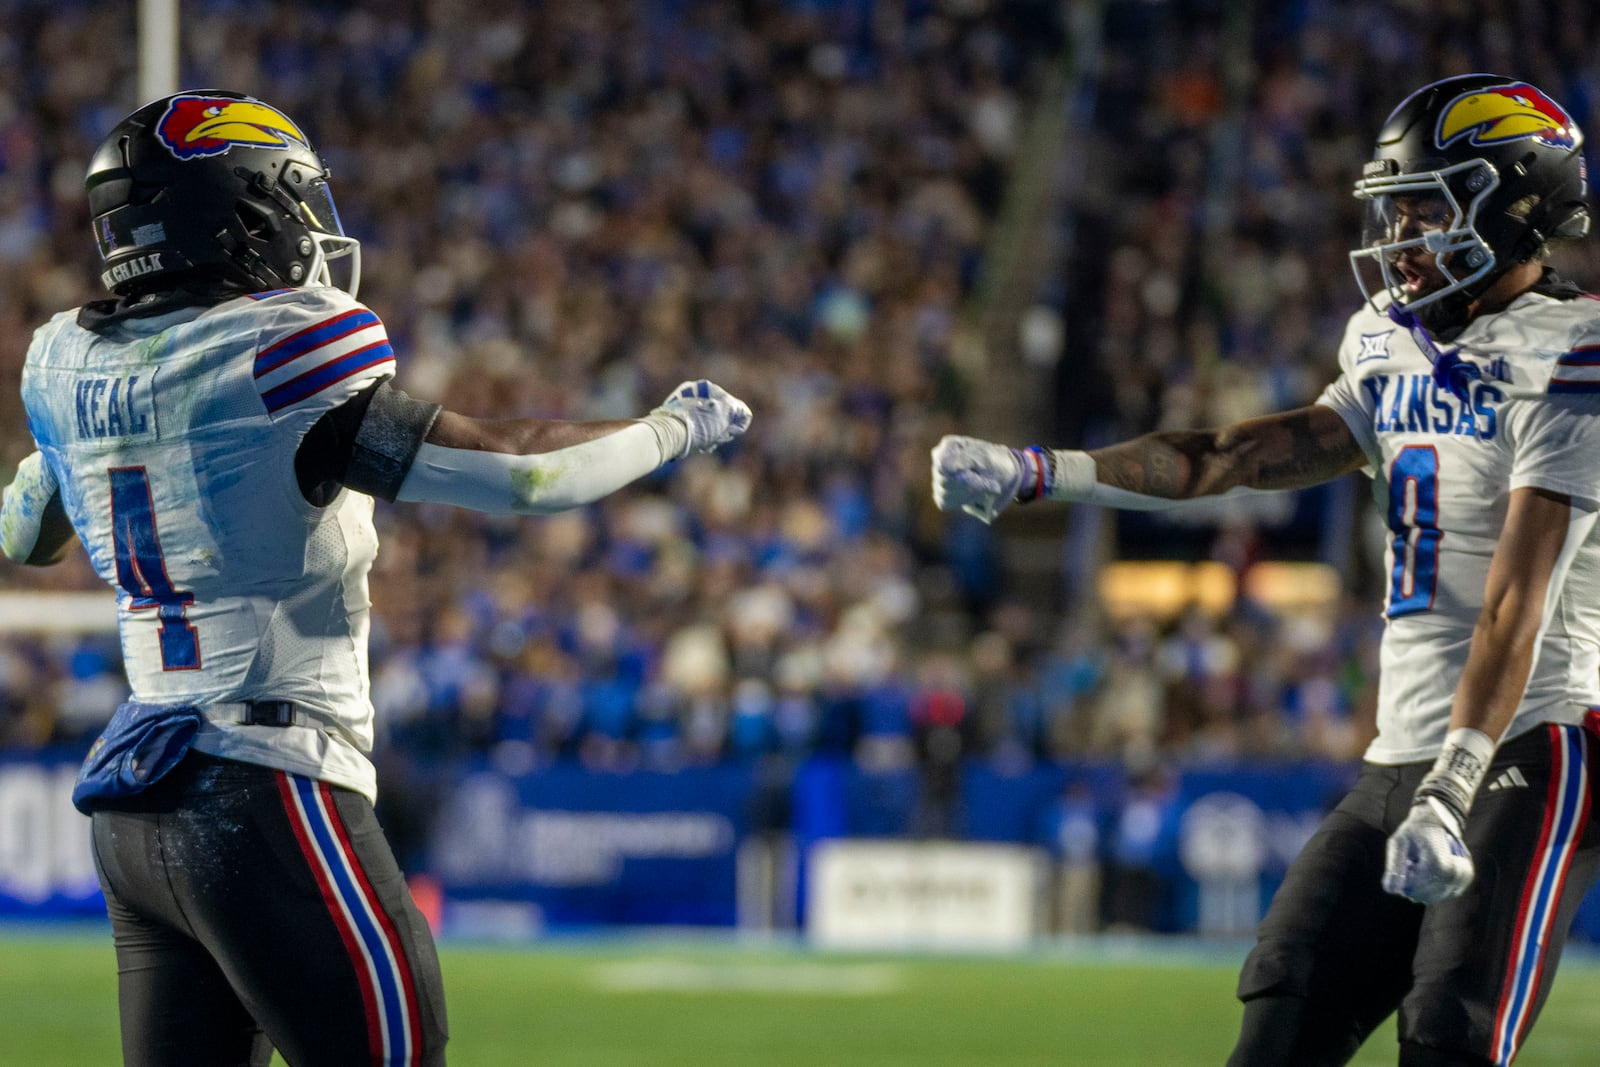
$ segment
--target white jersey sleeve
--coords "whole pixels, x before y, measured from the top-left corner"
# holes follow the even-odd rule
[[[1600,413],[1600,326],[1587,324],[1576,333],[1567,351],[1556,359],[1544,395],[1533,398],[1518,398],[1506,406],[1507,435],[1514,445],[1509,488],[1535,487],[1572,496],[1575,503],[1591,511],[1600,506]]]
[[[255,388],[274,423],[301,414],[320,414],[339,405],[375,382],[395,375],[394,353],[383,325],[376,314],[338,288],[320,287],[258,295],[261,327],[256,342],[253,370]]]
[[[1536,404],[1510,403],[1505,413],[1508,436],[1515,444],[1508,488],[1534,487],[1571,496],[1576,505],[1592,511],[1600,506],[1600,392],[1590,396],[1547,398]]]
[[[1359,388],[1352,368],[1360,361],[1363,347],[1372,348],[1372,341],[1360,333],[1353,320],[1347,329],[1339,350],[1340,375],[1319,394],[1316,404],[1331,408],[1340,415],[1360,445],[1367,460],[1364,471],[1372,476],[1382,466],[1382,451],[1374,426],[1370,391]]]

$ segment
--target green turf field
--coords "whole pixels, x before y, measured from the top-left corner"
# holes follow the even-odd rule
[[[618,1067],[622,1065],[721,1067],[824,1065],[1062,1065],[1183,1067],[1224,1063],[1239,1013],[1231,994],[1236,960],[1229,951],[1206,953],[1097,944],[1012,958],[823,956],[785,948],[752,949],[683,940],[611,940],[510,950],[447,945],[442,952],[451,1023],[450,1061],[456,1067]],[[43,932],[0,928],[0,1063],[69,1067],[118,1063],[112,958],[106,933]],[[1600,967],[1577,960],[1564,970],[1534,1037],[1517,1061],[1518,1067],[1600,1063]],[[1363,1067],[1395,1063],[1392,1029],[1377,1034],[1356,1062]]]

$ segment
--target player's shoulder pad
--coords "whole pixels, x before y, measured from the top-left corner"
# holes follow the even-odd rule
[[[235,310],[251,314],[257,332],[252,371],[255,384],[269,415],[278,418],[286,412],[308,408],[320,411],[336,405],[373,382],[394,375],[394,354],[385,329],[377,315],[342,290],[327,286],[256,293],[229,303]],[[253,301],[253,314],[243,305]]]
[[[34,329],[28,353],[28,361],[33,362],[37,354],[43,353],[62,331],[76,326],[77,316],[77,308],[57,313]]]

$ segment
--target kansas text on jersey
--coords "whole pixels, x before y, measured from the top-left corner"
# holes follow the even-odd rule
[[[1462,398],[1434,383],[1431,364],[1409,332],[1367,306],[1350,319],[1340,350],[1341,375],[1318,400],[1339,412],[1363,446],[1386,530],[1387,624],[1382,644],[1377,738],[1366,753],[1370,761],[1393,764],[1433,759],[1446,732],[1452,700],[1483,603],[1487,574],[1514,488],[1535,487],[1572,496],[1576,508],[1600,505],[1600,299],[1560,299],[1537,291],[1524,294],[1502,312],[1478,317],[1450,345],[1478,371]],[[1600,526],[1578,552],[1542,638],[1528,687],[1507,739],[1544,722],[1577,723],[1600,698]]]

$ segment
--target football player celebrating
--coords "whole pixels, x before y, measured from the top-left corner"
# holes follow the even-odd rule
[[[267,1064],[274,1045],[292,1065],[442,1064],[447,1029],[436,949],[374,816],[373,709],[368,696],[368,572],[377,550],[372,500],[444,503],[494,513],[546,513],[590,503],[688,453],[710,451],[742,435],[751,419],[745,404],[707,381],[685,383],[642,419],[609,421],[479,420],[410,398],[392,384],[396,358],[379,317],[356,300],[360,246],[342,232],[321,159],[295,124],[269,105],[232,92],[185,92],[144,106],[115,127],[93,156],[85,182],[106,285],[118,297],[57,316],[35,332],[21,386],[36,447],[3,496],[3,553],[15,562],[51,563],[76,532],[98,573],[117,590],[121,638],[133,699],[118,710],[85,762],[73,801],[92,816],[93,851],[116,937],[123,1051],[127,1063]]]
[[[1343,1065],[1375,1027],[1398,1007],[1403,1066],[1509,1064],[1549,990],[1572,915],[1597,872],[1589,766],[1597,741],[1585,727],[1600,676],[1600,305],[1540,265],[1547,241],[1587,234],[1581,135],[1562,109],[1530,84],[1474,74],[1430,84],[1405,100],[1388,119],[1354,193],[1367,205],[1368,231],[1352,258],[1368,302],[1350,318],[1340,349],[1341,374],[1313,405],[1215,430],[1156,433],[1093,452],[1009,447],[965,437],[945,437],[932,453],[936,502],[990,519],[1011,502],[1054,499],[1141,510],[1228,491],[1299,489],[1364,469],[1390,529],[1378,727],[1356,784],[1296,859],[1265,917],[1238,984],[1245,1011],[1233,1065]],[[1480,785],[1514,769],[1516,788],[1480,791]]]

